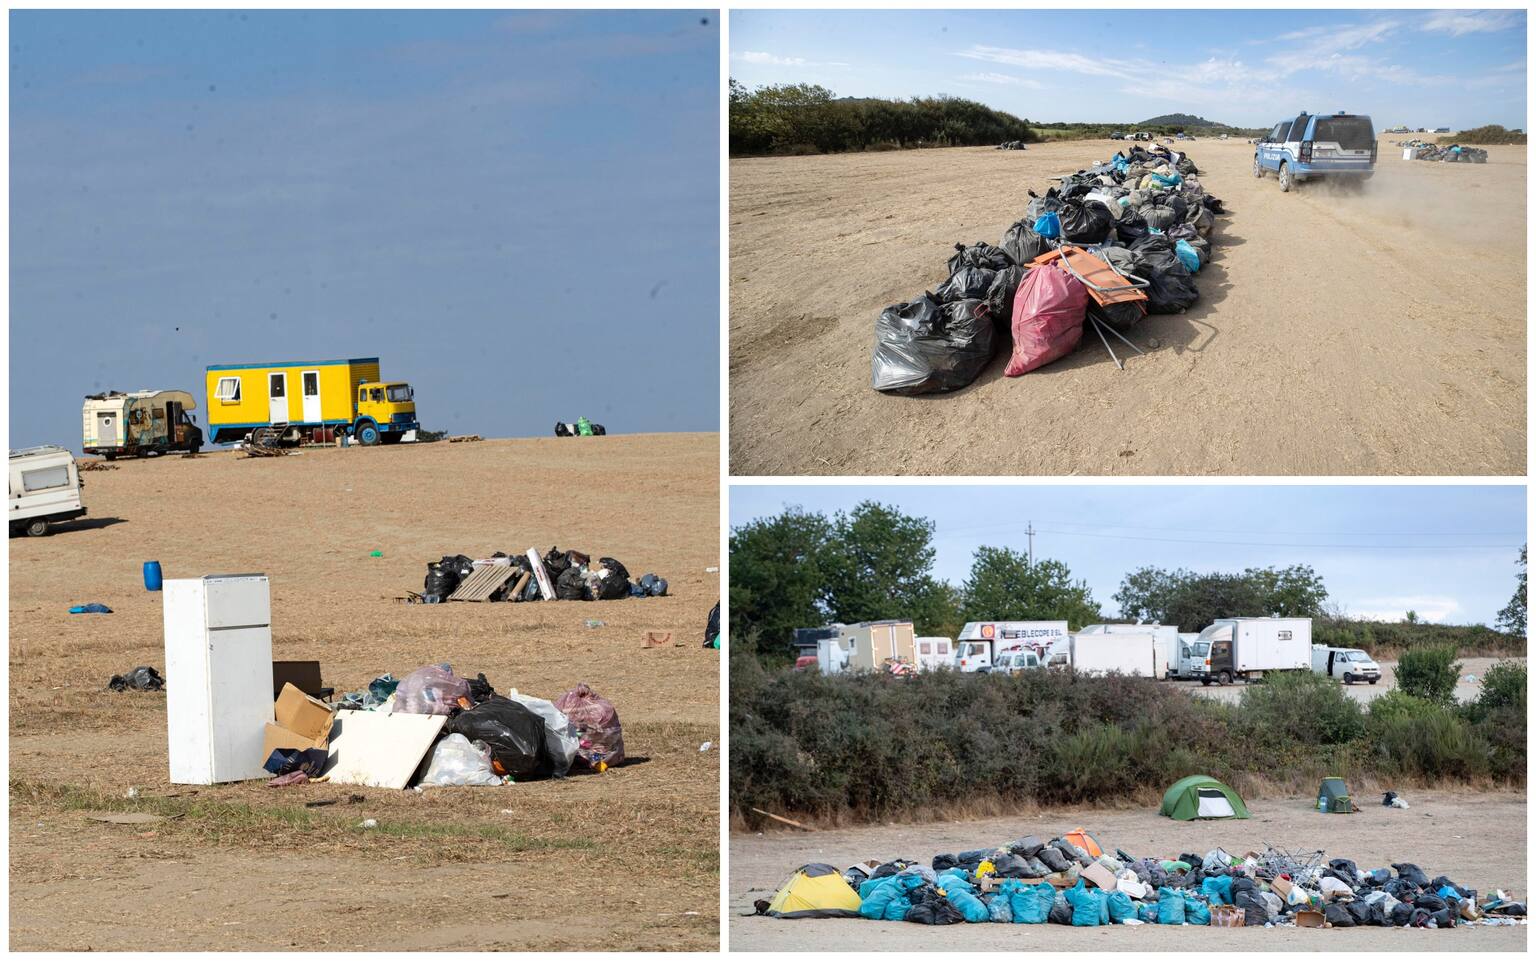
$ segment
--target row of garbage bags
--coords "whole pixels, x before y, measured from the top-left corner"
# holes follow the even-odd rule
[[[1411,141],[1399,142],[1398,146],[1404,147],[1406,159],[1452,163],[1467,163],[1486,164],[1488,155],[1485,149],[1464,146],[1457,144],[1443,146],[1415,140]]]
[[[572,550],[563,551],[553,546],[540,560],[551,583],[557,600],[609,600],[630,597],[657,597],[666,595],[669,588],[667,580],[649,572],[632,582],[627,567],[612,557],[600,557],[595,564],[589,554]],[[533,562],[528,556],[496,552],[490,559],[476,560],[462,554],[445,556],[438,561],[428,563],[423,589],[423,600],[429,604],[446,600],[477,567],[496,564],[517,568],[521,573],[533,574]],[[490,595],[489,600],[519,602],[541,600],[542,596],[537,577],[529,576],[519,591],[520,577],[514,576],[501,588]]]
[[[1049,841],[1030,836],[999,847],[936,856],[929,867],[903,859],[854,865],[841,876],[858,902],[857,915],[867,919],[933,924],[990,922],[1084,926],[1127,924],[1265,926],[1301,923],[1313,927],[1391,926],[1441,928],[1493,918],[1524,918],[1526,905],[1497,891],[1479,900],[1478,893],[1442,875],[1432,879],[1415,864],[1405,862],[1365,871],[1348,858],[1324,862],[1322,851],[1310,859],[1251,854],[1239,859],[1218,848],[1202,856],[1185,853],[1169,860],[1104,852],[1087,832],[1080,830]],[[836,916],[833,911],[800,916]]]
[[[884,308],[877,321],[871,385],[879,391],[907,395],[956,390],[971,383],[993,358],[1002,338],[1012,338],[1012,355],[1004,375],[1018,376],[1065,356],[1078,346],[1089,317],[1120,332],[1134,326],[1148,313],[1180,313],[1194,304],[1200,295],[1193,276],[1209,261],[1216,214],[1223,212],[1223,203],[1205,192],[1192,159],[1163,147],[1130,146],[1105,162],[1068,176],[1041,197],[1032,191],[1023,216],[1007,229],[999,244],[956,244],[944,283],[913,300]],[[1045,256],[1066,245],[1082,248],[1127,278],[1145,283],[1146,302],[1099,304],[1078,278]]]
[[[439,714],[448,718],[419,784],[437,786],[479,786],[566,776],[574,768],[600,772],[625,760],[622,726],[615,706],[583,682],[552,701],[512,691],[497,694],[482,672],[472,680],[456,675],[450,665],[427,665],[398,680],[385,673],[363,690],[344,694],[337,707],[343,710],[371,710],[405,714]]]

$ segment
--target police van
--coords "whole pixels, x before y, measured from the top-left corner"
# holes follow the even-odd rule
[[[1358,185],[1373,176],[1378,146],[1370,116],[1339,113],[1331,115],[1309,115],[1304,112],[1296,117],[1282,121],[1256,143],[1253,168],[1255,178],[1276,175],[1282,192],[1289,192],[1295,184],[1311,180],[1328,179]]]

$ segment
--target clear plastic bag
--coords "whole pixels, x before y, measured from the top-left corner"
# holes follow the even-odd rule
[[[490,749],[481,742],[471,742],[463,734],[451,734],[438,742],[434,749],[428,769],[420,783],[424,786],[496,786],[504,782],[492,772]]]
[[[418,669],[400,681],[395,691],[395,700],[391,711],[397,713],[448,715],[459,705],[458,700],[462,697],[467,698],[469,693],[468,682],[454,674],[451,668],[444,665],[430,665]]]

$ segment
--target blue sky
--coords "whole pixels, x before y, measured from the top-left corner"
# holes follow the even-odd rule
[[[1166,113],[1191,113],[1237,126],[1266,127],[1301,110],[1370,113],[1380,129],[1398,125],[1459,128],[1490,123],[1526,128],[1526,15],[1524,11],[1381,10],[805,11],[732,11],[730,73],[748,86],[792,82],[818,83],[843,96],[902,98],[946,93],[972,99],[1038,121],[1135,122]]]
[[[957,585],[968,575],[973,551],[981,545],[1027,548],[1026,525],[1033,523],[1035,557],[1063,560],[1078,579],[1086,579],[1107,615],[1117,610],[1112,598],[1125,573],[1140,567],[1186,568],[1200,572],[1236,572],[1249,567],[1311,565],[1351,616],[1399,621],[1409,608],[1438,623],[1491,623],[1514,592],[1518,553],[1526,532],[1525,488],[1517,486],[1076,486],[733,486],[729,519],[733,527],[794,505],[829,514],[869,498],[935,521],[936,575]]]
[[[82,395],[104,389],[191,388],[204,407],[203,367],[212,364],[380,355],[384,377],[413,382],[424,427],[492,436],[546,435],[557,421],[585,415],[619,432],[719,429],[719,17],[714,11],[655,12],[11,12],[11,446],[58,442],[79,449]]]

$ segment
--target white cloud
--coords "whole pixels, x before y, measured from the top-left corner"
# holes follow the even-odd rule
[[[1520,26],[1520,20],[1514,11],[1502,10],[1480,11],[1441,10],[1431,12],[1428,18],[1421,24],[1420,30],[1447,33],[1453,36],[1460,36],[1470,33],[1502,31]]]
[[[845,68],[852,65],[842,62],[817,62],[798,57],[782,57],[769,52],[757,51],[743,51],[731,54],[733,60],[756,65],[796,67],[828,67]]]
[[[1421,621],[1439,624],[1463,609],[1455,598],[1432,595],[1365,598],[1349,605],[1353,618],[1394,622],[1402,621],[1408,611],[1413,610]]]
[[[1044,86],[1038,81],[1013,75],[991,72],[978,72],[959,76],[955,79],[961,82],[984,83],[1002,85],[1022,86],[1032,89],[1040,89]]]
[[[1289,41],[1305,41],[1305,46],[1301,52],[1317,55],[1324,55],[1356,49],[1383,40],[1401,26],[1400,22],[1392,20],[1381,20],[1368,23],[1337,26],[1314,26],[1282,35],[1277,39]]]
[[[959,51],[957,55],[967,58],[1036,70],[1073,73],[1091,76],[1106,76],[1129,79],[1132,73],[1130,64],[1101,57],[1093,57],[1060,51],[1012,49],[982,45],[974,45],[967,50]]]

